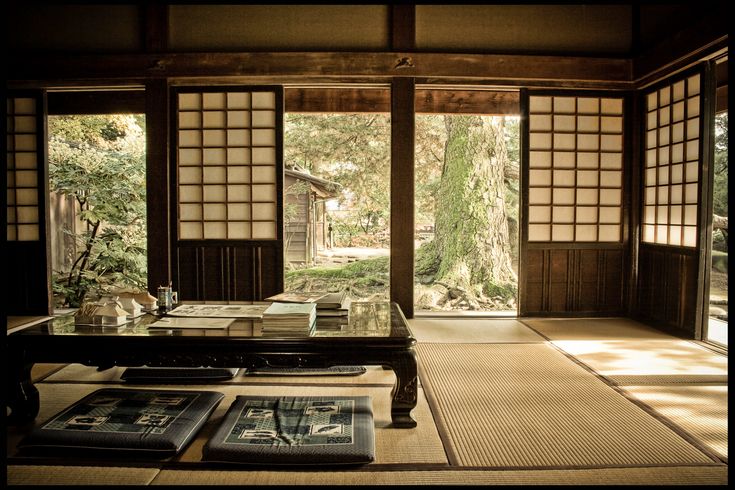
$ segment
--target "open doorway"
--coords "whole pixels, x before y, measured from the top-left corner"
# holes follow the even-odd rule
[[[375,112],[289,112],[288,104],[284,119],[284,291],[291,293],[344,291],[351,301],[387,301],[390,297],[389,259],[390,245],[390,114]]]
[[[709,294],[707,328],[706,340],[728,347],[728,342],[728,110],[717,113],[715,119],[713,181],[712,232]]]
[[[416,199],[415,278],[414,294],[416,311],[426,314],[474,314],[500,316],[516,316],[518,295],[519,195],[519,117],[513,115],[445,114],[419,114],[416,118],[416,169],[415,192]]]
[[[147,290],[145,114],[73,114],[48,116],[48,151],[49,171],[50,241],[52,265],[52,285],[55,309],[76,308],[86,301],[95,301],[103,295],[126,290]]]

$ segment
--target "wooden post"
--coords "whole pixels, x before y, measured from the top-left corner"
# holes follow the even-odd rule
[[[391,213],[390,280],[390,291],[391,301],[398,303],[406,318],[413,318],[414,312],[413,286],[414,276],[414,164],[415,128],[414,109],[415,83],[412,77],[393,78],[391,90]]]

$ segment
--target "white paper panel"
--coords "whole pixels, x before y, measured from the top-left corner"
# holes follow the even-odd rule
[[[544,188],[530,187],[529,190],[529,204],[551,204],[551,188]]]
[[[576,189],[577,205],[598,205],[598,189]]]
[[[598,114],[600,110],[600,101],[598,98],[586,97],[582,97],[577,100],[577,111],[581,114]]]
[[[242,203],[231,203],[227,205],[228,218],[232,221],[249,221],[252,219],[250,207],[250,204]]]
[[[684,237],[682,243],[683,246],[692,247],[696,247],[697,230],[696,226],[686,226],[682,228],[684,232]]]
[[[179,239],[202,239],[202,227],[201,223],[197,222],[185,222],[183,221],[179,223]]]
[[[555,223],[574,223],[574,206],[554,206],[552,214],[552,221]]]
[[[240,222],[235,222],[231,221],[227,223],[227,238],[232,240],[241,239],[250,239],[251,237],[250,231],[251,225],[250,223]]]
[[[267,222],[252,222],[252,235],[253,239],[277,239],[276,228],[275,223]]]
[[[600,224],[599,227],[599,241],[604,242],[613,242],[620,241],[620,225],[616,225]]]
[[[546,186],[551,185],[551,171],[547,170],[541,170],[531,169],[529,172],[529,186]]]
[[[17,241],[39,241],[39,228],[37,224],[18,224],[17,227]]]
[[[204,148],[203,151],[203,165],[226,165],[226,152],[224,148]]]
[[[550,225],[544,224],[529,224],[529,241],[550,241]]]
[[[271,92],[252,92],[252,109],[275,109],[275,93]]]
[[[574,97],[560,97],[556,96],[558,97],[554,97],[553,105],[553,109],[555,113],[571,113],[575,112],[576,108],[576,101]]]
[[[552,241],[574,241],[574,225],[563,225],[554,224],[552,227]]]
[[[33,152],[27,152],[11,154],[14,158],[16,168],[21,169],[37,169],[37,155],[35,151]]]
[[[576,223],[598,223],[598,208],[594,206],[576,206]]]
[[[226,211],[227,209],[225,204],[211,204],[205,203],[203,206],[203,219],[206,221],[225,221],[227,217]]]
[[[551,166],[551,157],[552,153],[545,151],[530,151],[529,154],[529,166],[532,168],[546,168]]]
[[[590,168],[595,169],[602,164],[602,160],[606,154],[600,154],[596,152],[580,152],[576,154],[577,158],[577,168]]]
[[[229,92],[227,95],[227,105],[228,109],[246,109],[250,108],[250,102],[251,94],[247,92]]]
[[[551,221],[551,206],[529,206],[529,222],[536,223],[546,223]]]
[[[529,109],[531,113],[545,113],[551,112],[552,108],[552,98],[547,96],[529,96]]]
[[[202,114],[202,124],[204,128],[222,128],[226,126],[226,112],[222,111],[204,111]]]
[[[246,129],[228,129],[227,132],[227,145],[231,147],[234,146],[251,146],[250,134],[250,130]]]
[[[618,98],[602,98],[600,101],[600,111],[602,114],[617,115],[622,115],[623,111],[623,103],[622,99]]]
[[[554,168],[574,168],[575,164],[575,156],[578,155],[573,152],[557,151],[553,153],[553,162]]]
[[[38,204],[38,192],[36,188],[19,188],[15,190],[16,202],[17,206],[34,206]]]
[[[215,167],[205,167],[203,170],[203,182],[207,184],[221,184],[226,183],[226,169],[223,167]]]
[[[541,114],[543,115],[532,114],[529,119],[529,131],[551,131],[552,127],[552,116],[548,115]]]
[[[248,128],[251,126],[250,121],[250,111],[231,111],[233,110],[227,112],[227,126],[231,128]]]
[[[248,185],[227,185],[228,198],[228,202],[247,202],[251,200],[251,187]]]
[[[229,165],[227,168],[227,181],[230,183],[246,183],[250,182],[250,167],[246,166],[237,166]]]
[[[217,222],[203,221],[204,235],[204,239],[227,239],[227,222]]]
[[[597,116],[578,116],[577,121],[577,130],[581,132],[598,132],[600,128],[600,118]]]
[[[251,123],[253,128],[264,128],[275,127],[276,123],[276,115],[275,111],[253,111],[251,114]]]
[[[590,242],[597,241],[597,226],[588,224],[579,224],[575,226],[576,230],[576,241],[586,241]]]
[[[228,165],[247,165],[251,163],[250,148],[227,148],[226,153],[226,157]]]
[[[227,109],[226,97],[225,93],[220,93],[202,93],[202,108],[206,110],[207,109]]]

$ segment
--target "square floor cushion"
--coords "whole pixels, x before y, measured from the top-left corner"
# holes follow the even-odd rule
[[[82,451],[90,451],[96,455],[111,452],[126,454],[146,453],[163,457],[171,456],[179,452],[194,437],[223,398],[225,394],[208,391],[120,389],[110,388],[97,390],[54,416],[34,429],[18,444],[21,451],[39,451],[66,454]]]
[[[179,383],[192,384],[225,381],[233,378],[240,368],[196,367],[154,367],[144,366],[127,368],[121,375],[121,379],[129,383],[148,384],[170,384]]]
[[[280,397],[258,396],[237,396],[225,415],[221,424],[203,449],[203,460],[209,461],[250,464],[321,465],[330,464],[362,464],[372,462],[375,456],[374,439],[374,425],[371,400],[369,396]]]

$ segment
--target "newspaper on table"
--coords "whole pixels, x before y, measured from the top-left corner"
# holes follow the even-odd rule
[[[237,305],[186,304],[177,307],[167,313],[168,316],[211,318],[241,318],[258,319],[263,317],[263,314],[270,304]]]
[[[205,318],[199,317],[195,318],[187,317],[163,317],[158,320],[147,325],[148,328],[180,329],[184,328],[203,329],[223,329],[228,327],[236,320],[233,318]]]

